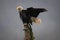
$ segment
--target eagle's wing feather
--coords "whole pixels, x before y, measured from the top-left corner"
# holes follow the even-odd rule
[[[26,10],[30,12],[29,13],[32,17],[36,17],[40,14],[39,13],[47,11],[46,9],[42,8],[29,8]]]

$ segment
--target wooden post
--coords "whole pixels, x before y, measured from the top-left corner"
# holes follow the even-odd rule
[[[32,30],[31,25],[27,24],[28,25],[24,25],[25,36],[24,40],[34,40],[33,34]]]

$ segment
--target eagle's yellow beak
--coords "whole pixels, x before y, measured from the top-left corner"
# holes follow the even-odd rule
[[[23,9],[23,7],[21,6],[19,6],[17,7],[16,8],[17,11],[22,11]]]

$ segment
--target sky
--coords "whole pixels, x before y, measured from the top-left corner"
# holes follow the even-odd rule
[[[32,27],[35,38],[35,40],[60,40],[60,3],[59,5],[60,1],[60,0],[0,0],[0,40],[24,40],[24,33],[23,28],[24,30],[23,24],[19,16],[19,14],[17,10],[16,9],[17,6],[21,6],[25,9],[29,7],[40,8],[44,8],[48,10],[47,12],[42,12],[44,13],[39,14],[38,18],[39,18],[43,21],[39,24],[37,24],[33,23]]]

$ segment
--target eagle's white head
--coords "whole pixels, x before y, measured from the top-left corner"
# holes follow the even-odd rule
[[[17,7],[16,8],[17,11],[22,11],[23,9],[23,7],[21,6],[19,6]]]

